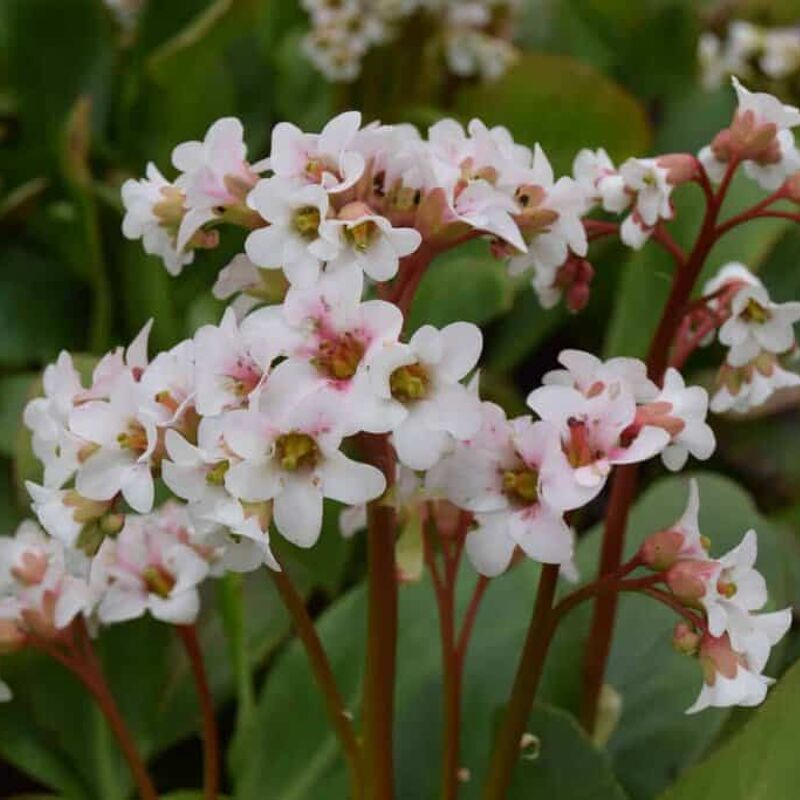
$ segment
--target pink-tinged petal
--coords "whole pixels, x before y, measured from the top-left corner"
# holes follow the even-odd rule
[[[279,122],[272,130],[270,160],[272,170],[278,175],[290,175],[303,169],[306,153],[307,136],[296,126],[288,122]]]
[[[200,608],[200,600],[198,591],[193,588],[184,592],[174,593],[168,598],[163,598],[153,595],[149,595],[148,602],[150,611],[155,618],[174,625],[190,625],[196,621]]]
[[[321,490],[310,481],[301,477],[293,477],[286,480],[282,490],[274,500],[274,521],[278,530],[286,539],[300,547],[308,548],[314,545],[319,538],[322,524],[323,496]]]
[[[378,497],[385,491],[386,483],[382,472],[373,466],[352,460],[337,451],[325,457],[318,471],[322,481],[322,489],[325,496],[348,505],[356,505],[365,503]]]
[[[514,540],[510,537],[508,527],[508,512],[499,512],[494,514],[480,514],[476,519],[478,527],[467,535],[466,544],[466,553],[471,563],[479,573],[488,577],[494,577],[501,574],[508,568],[516,546]]]

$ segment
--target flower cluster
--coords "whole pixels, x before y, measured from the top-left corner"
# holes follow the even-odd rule
[[[800,385],[800,376],[783,368],[778,358],[796,349],[794,326],[800,319],[800,302],[774,303],[759,278],[741,264],[732,263],[724,266],[704,288],[704,296],[709,298],[707,312],[712,316],[714,325],[719,325],[718,336],[719,342],[727,347],[726,357],[717,377],[717,390],[711,401],[711,409],[716,412],[734,411],[745,412],[764,403],[777,389]],[[704,342],[713,341],[713,330]]]
[[[311,29],[304,39],[303,48],[308,58],[327,79],[336,82],[352,82],[360,75],[364,57],[371,49],[394,41],[411,18],[424,15],[429,18],[429,23],[442,29],[447,67],[453,74],[463,77],[478,76],[485,79],[498,78],[516,58],[516,51],[508,41],[507,24],[518,4],[517,0],[380,0],[347,0],[336,2],[329,0],[303,0],[303,4],[310,17]]]
[[[593,268],[586,259],[590,231],[613,230],[632,248],[665,236],[660,226],[673,217],[672,189],[707,176],[702,161],[745,166],[762,184],[789,174],[794,151],[785,138],[797,112],[739,88],[741,110],[701,161],[688,153],[627,160],[617,169],[603,150],[580,152],[571,177],[556,177],[542,148],[518,145],[505,128],[442,119],[422,135],[409,125],[363,124],[357,112],[340,113],[315,134],[282,122],[273,129],[268,159],[249,163],[240,122],[226,118],[212,125],[203,140],[176,146],[171,160],[180,174],[170,183],[150,164],[146,178],[123,185],[124,233],[161,258],[174,275],[191,262],[196,249],[217,246],[219,225],[229,223],[247,230],[244,248],[220,273],[213,293],[232,302],[219,321],[150,360],[147,350],[149,323],[127,349],[117,348],[100,360],[86,386],[66,352],[44,372],[44,396],[30,402],[24,416],[44,471],[42,484],[28,484],[34,511],[57,548],[82,555],[89,606],[80,610],[105,625],[146,613],[176,624],[191,622],[199,609],[198,586],[208,575],[280,567],[269,536],[274,532],[299,547],[313,547],[320,537],[325,499],[344,504],[339,525],[350,534],[364,524],[366,503],[394,504],[399,519],[418,531],[423,517],[455,515],[472,565],[487,577],[502,573],[518,553],[572,571],[574,539],[570,515],[599,496],[615,467],[660,457],[669,470],[681,470],[688,458],[709,459],[715,447],[705,389],[687,385],[677,368],[657,369],[631,357],[602,360],[576,349],[561,352],[560,363],[526,399],[532,414],[509,419],[499,406],[481,400],[477,370],[483,345],[480,328],[466,321],[406,331],[406,314],[421,276],[436,255],[471,239],[484,238],[512,274],[529,273],[543,306],[564,296],[573,310],[586,304]],[[736,371],[735,403],[755,403],[755,383],[781,381],[777,357],[793,347],[798,304],[773,304],[755,277],[728,267],[705,289],[702,323],[687,315],[683,333],[708,339],[716,330],[729,351],[723,371]],[[723,639],[756,675],[763,667],[732,623],[721,625],[710,606],[700,650],[720,664]],[[663,572],[676,599],[689,603],[678,578],[701,561],[716,585],[727,566],[686,545],[669,563],[643,562]],[[160,482],[184,503],[152,511]],[[622,225],[584,218],[594,209],[625,216]],[[347,3],[318,9],[336,17]]]
[[[729,75],[750,81],[762,78],[772,81],[784,81],[796,76],[800,70],[800,30],[796,27],[779,27],[765,28],[743,20],[734,20],[728,27],[723,38],[709,31],[701,35],[698,45],[698,56],[701,68],[703,85],[709,89],[718,88]]]
[[[707,395],[701,387],[685,387],[679,373],[671,371],[661,391],[647,378],[644,364],[636,359],[618,358],[603,362],[588,353],[564,350],[558,358],[565,368],[547,374],[543,386],[530,393],[527,403],[539,418],[519,417],[510,421],[496,404],[482,403],[482,426],[476,435],[460,443],[428,473],[427,488],[474,515],[476,527],[467,537],[467,552],[478,572],[495,576],[507,568],[517,547],[538,562],[570,565],[573,553],[573,535],[564,514],[587,504],[601,492],[614,465],[642,462],[659,454],[671,469],[682,468],[690,452],[699,459],[709,458],[715,447],[714,434],[706,423]]]
[[[699,525],[699,494],[696,482],[692,481],[686,509],[680,519],[668,528],[650,535],[640,549],[639,560],[660,575],[673,599],[686,608],[688,622],[678,623],[673,641],[678,651],[699,657],[705,682],[699,696],[686,713],[695,713],[710,706],[723,707],[735,705],[749,706],[761,704],[772,680],[762,674],[769,657],[770,650],[786,633],[791,623],[791,609],[768,613],[756,613],[768,602],[765,579],[754,567],[757,555],[757,538],[754,530],[748,531],[738,546],[716,560],[708,555],[709,541],[701,535]]]

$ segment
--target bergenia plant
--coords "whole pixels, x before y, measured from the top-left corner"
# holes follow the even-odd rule
[[[213,292],[231,303],[220,319],[164,353],[148,356],[149,322],[134,343],[105,355],[85,381],[67,351],[44,372],[43,395],[30,401],[24,416],[44,478],[28,485],[34,517],[0,544],[0,653],[33,648],[56,659],[81,680],[107,717],[144,800],[158,792],[103,674],[94,641],[109,627],[147,614],[176,630],[191,663],[203,719],[205,800],[219,798],[220,754],[214,706],[195,624],[205,599],[203,584],[230,573],[261,571],[286,604],[308,660],[348,775],[343,797],[388,800],[395,796],[398,600],[402,584],[426,570],[441,631],[442,706],[441,798],[455,799],[465,781],[479,782],[485,800],[506,798],[515,771],[534,735],[528,722],[551,645],[562,623],[584,602],[595,608],[584,651],[581,722],[590,734],[604,722],[601,700],[620,594],[662,605],[674,616],[674,646],[696,662],[697,697],[687,714],[713,707],[758,705],[768,692],[767,658],[791,625],[790,609],[766,609],[769,590],[757,566],[758,531],[742,529],[741,543],[726,553],[712,547],[714,518],[700,527],[704,496],[695,480],[685,480],[685,512],[646,535],[631,557],[624,557],[627,522],[642,469],[678,471],[711,457],[717,444],[710,412],[751,412],[800,379],[785,363],[794,351],[800,302],[777,302],[746,264],[728,263],[703,286],[701,276],[713,246],[732,230],[764,216],[800,220],[784,201],[800,203],[800,157],[792,135],[800,110],[734,83],[739,105],[730,123],[697,155],[673,152],[629,159],[617,167],[602,148],[576,153],[573,176],[557,176],[540,145],[516,142],[505,128],[440,119],[423,135],[410,125],[365,124],[358,112],[341,113],[314,134],[285,122],[275,126],[266,158],[250,158],[238,119],[219,119],[201,139],[174,148],[174,178],[153,164],[122,186],[123,234],[159,257],[172,276],[189,270],[238,227],[244,247],[221,272]],[[674,264],[667,301],[651,313],[659,319],[646,359],[609,358],[570,348],[558,353],[521,413],[511,414],[481,392],[482,332],[469,320],[442,325],[409,317],[418,288],[440,256],[477,239],[515,276],[525,275],[545,309],[563,303],[575,313],[591,303],[594,243],[610,238],[632,249],[660,248]],[[360,700],[345,697],[285,554],[287,541],[302,549],[316,548],[326,513],[340,513],[342,533],[366,539],[366,652]],[[479,720],[493,746],[484,770],[471,773],[460,746],[465,663],[474,624],[493,581],[528,558],[540,567],[511,692],[499,717]],[[322,69],[333,72],[334,26],[365,4],[307,2],[317,28],[305,46]],[[575,557],[580,515],[589,506],[606,519],[599,554],[579,575]],[[685,249],[672,234],[678,194],[695,190],[705,201],[695,240]],[[717,339],[725,351],[711,390],[687,382],[684,371],[699,349]],[[762,200],[733,217],[722,213],[723,202],[738,171],[763,190]],[[376,20],[359,16],[361,29],[335,67],[345,79],[370,41],[382,35]],[[466,70],[467,52],[448,45],[455,70]],[[451,2],[446,14],[467,13]]]

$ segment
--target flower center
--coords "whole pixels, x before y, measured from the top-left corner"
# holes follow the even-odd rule
[[[511,501],[522,505],[532,505],[538,501],[538,472],[524,466],[517,469],[503,471],[502,480],[503,491]]]
[[[245,398],[254,390],[259,383],[262,377],[262,371],[252,360],[239,356],[227,374],[230,388],[233,393],[240,398]]]
[[[311,241],[317,238],[319,226],[321,221],[321,215],[319,209],[314,206],[305,206],[295,210],[292,220],[293,227],[300,237],[306,240]]]
[[[225,476],[230,466],[229,460],[221,460],[215,464],[206,474],[206,483],[212,486],[220,486],[224,484]]]
[[[728,581],[721,577],[717,583],[717,589],[718,593],[726,598],[731,598],[736,594],[738,589],[737,585],[733,582]]]
[[[771,317],[769,310],[765,308],[755,300],[751,298],[741,313],[741,317],[747,322],[758,324],[765,324]]]
[[[177,234],[178,229],[184,216],[185,211],[184,202],[184,194],[182,190],[173,186],[166,186],[159,189],[162,199],[153,205],[153,214],[159,219],[161,226]]]
[[[354,376],[363,357],[365,349],[363,345],[352,333],[348,332],[336,338],[322,341],[313,362],[317,369],[333,379],[338,380],[348,380]]]
[[[176,583],[175,577],[161,565],[150,565],[142,572],[142,577],[149,592],[158,596],[163,599],[169,596]]]
[[[289,471],[294,471],[313,468],[319,460],[320,452],[315,440],[307,434],[298,432],[293,432],[279,436],[275,445],[275,455],[282,469]]]
[[[394,369],[390,377],[390,390],[393,397],[401,402],[405,403],[422,399],[427,396],[430,383],[430,377],[425,367],[420,362]]]
[[[368,250],[373,243],[379,232],[377,224],[371,220],[366,220],[351,227],[345,228],[345,234],[349,243],[360,252],[364,252]]]
[[[148,439],[147,434],[143,426],[137,420],[130,420],[126,431],[119,433],[117,437],[117,442],[121,448],[133,451],[134,453],[141,454],[147,450],[148,444]]]

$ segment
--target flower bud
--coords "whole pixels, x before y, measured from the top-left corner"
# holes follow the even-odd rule
[[[655,571],[662,571],[670,569],[676,562],[684,544],[685,537],[677,530],[662,530],[654,533],[646,538],[640,549],[639,555],[644,564]]]
[[[719,570],[718,562],[693,560],[682,560],[674,563],[667,571],[665,576],[668,587],[679,601],[686,605],[695,607],[699,605],[701,599],[706,595],[708,583]]]
[[[701,635],[696,632],[690,625],[685,622],[679,622],[674,629],[672,643],[676,651],[682,654],[692,656],[697,654],[701,640]]]
[[[698,161],[696,157],[690,154],[669,154],[661,156],[657,159],[657,165],[667,170],[667,180],[673,185],[679,185],[694,180],[698,174]]]
[[[789,176],[782,187],[782,194],[793,202],[800,203],[800,171],[798,171]]]

